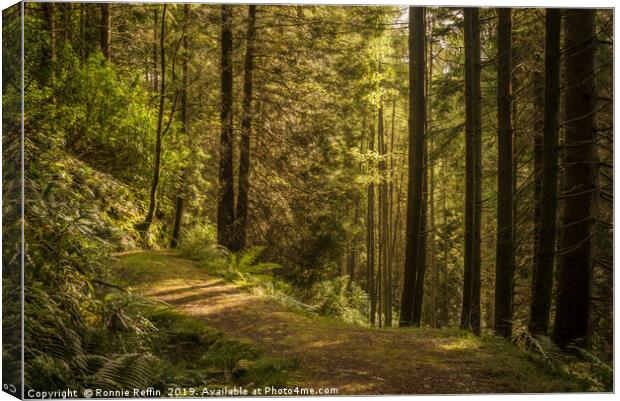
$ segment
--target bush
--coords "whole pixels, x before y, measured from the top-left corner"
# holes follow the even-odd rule
[[[313,306],[313,310],[322,315],[333,316],[351,323],[366,324],[366,317],[368,314],[369,304],[369,300],[366,294],[359,286],[354,283],[349,283],[349,278],[344,276],[331,280],[325,280],[314,285],[309,292],[309,303]]]
[[[553,373],[557,375],[566,376],[578,381],[586,391],[603,391],[610,392],[613,388],[613,368],[585,349],[572,345],[567,346],[565,350],[560,349],[549,337],[540,335],[533,336],[526,331],[524,331],[516,335],[517,343],[523,348],[528,351],[532,360],[544,366]]]
[[[184,229],[178,248],[181,253],[193,260],[198,261],[203,264],[219,263],[221,259],[226,258],[229,252],[223,247],[217,245],[216,240],[217,231],[215,226],[208,223],[195,225],[188,229]]]

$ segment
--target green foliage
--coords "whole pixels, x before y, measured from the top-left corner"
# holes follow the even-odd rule
[[[588,391],[612,391],[613,387],[613,368],[585,349],[572,345],[567,346],[566,350],[560,349],[548,336],[537,335],[533,336],[525,331],[517,336],[517,342],[531,352],[531,358],[536,361],[542,364],[554,374],[565,376],[580,383]]]
[[[369,309],[369,300],[367,294],[355,283],[350,283],[348,277],[345,276],[319,282],[309,290],[303,290],[274,276],[272,271],[283,268],[280,264],[265,262],[257,262],[265,248],[260,246],[256,246],[237,254],[230,252],[226,249],[215,244],[214,231],[208,226],[195,226],[185,234],[178,248],[188,256],[196,260],[216,274],[236,283],[253,285],[255,290],[273,298],[282,305],[328,316],[336,317],[344,321],[359,324],[365,324]]]
[[[58,108],[58,118],[62,120],[66,136],[67,146],[94,165],[129,182],[140,179],[136,184],[143,187],[147,185],[152,165],[152,153],[156,123],[156,113],[148,105],[148,95],[138,74],[132,76],[120,75],[107,63],[103,62],[103,56],[99,53],[95,53],[81,66],[76,68],[57,89],[58,96],[63,97],[63,102]]]
[[[159,359],[149,354],[133,353],[119,355],[118,357],[106,359],[104,364],[99,370],[88,379],[88,386],[106,390],[129,389],[141,389],[145,388],[152,382],[155,375]]]
[[[178,248],[181,253],[193,260],[200,261],[206,263],[223,257],[227,251],[216,244],[216,237],[217,233],[215,225],[207,223],[202,224],[197,224],[188,228],[183,229],[183,233]]]
[[[194,226],[185,232],[179,245],[179,250],[185,255],[194,260],[199,261],[202,265],[207,266],[217,274],[223,276],[228,280],[248,284],[263,284],[273,280],[272,272],[282,267],[277,263],[257,262],[266,247],[256,246],[239,253],[234,253],[215,243],[216,232],[213,226],[205,224]]]
[[[248,361],[242,360],[238,361],[233,370],[233,375],[237,377],[244,383],[249,383],[258,388],[266,386],[283,387],[287,385],[288,373],[297,369],[300,363],[300,358],[296,357],[276,357],[264,355],[254,361]]]
[[[257,260],[265,248],[261,246],[256,246],[238,254],[230,253],[224,272],[225,276],[231,279],[236,279],[244,283],[258,283],[270,281],[273,277],[272,272],[283,267],[275,263],[261,262],[257,262]]]
[[[232,379],[232,372],[235,367],[240,361],[245,360],[256,359],[262,353],[251,343],[246,341],[226,340],[219,340],[209,348],[209,352],[203,357],[203,362],[211,366],[221,369],[224,375],[225,382],[230,382]]]
[[[335,279],[322,281],[313,286],[307,295],[313,310],[322,315],[337,317],[347,322],[365,325],[369,311],[369,300],[367,295],[357,284],[349,283],[349,277],[343,276]]]

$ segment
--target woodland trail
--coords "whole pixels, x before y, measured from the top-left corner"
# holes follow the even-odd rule
[[[346,324],[338,320],[313,316],[284,308],[272,299],[249,291],[210,275],[208,270],[189,260],[169,252],[146,252],[117,255],[122,265],[132,266],[133,282],[139,283],[133,289],[141,294],[166,302],[190,316],[204,320],[208,325],[234,338],[248,338],[260,345],[269,353],[282,356],[297,356],[302,360],[289,381],[291,386],[322,388],[337,388],[340,394],[428,394],[549,392],[570,390],[566,382],[552,376],[530,361],[514,346],[494,338],[479,339],[461,331],[432,329],[389,329],[369,328]]]

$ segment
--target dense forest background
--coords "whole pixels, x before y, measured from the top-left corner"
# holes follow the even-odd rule
[[[580,352],[603,366],[613,358],[613,14],[611,10],[493,9],[310,6],[52,3],[25,3],[24,119],[26,274],[26,383],[39,386],[117,380],[124,368],[146,372],[154,356],[134,350],[152,347],[142,340],[152,321],[118,285],[110,272],[110,254],[139,249],[173,249],[198,260],[226,258],[241,275],[255,275],[298,303],[318,305],[315,310],[358,324],[382,327],[422,326],[494,333],[526,347]],[[18,266],[17,249],[19,201],[9,194],[19,189],[19,54],[5,52],[3,67],[4,299],[17,299]],[[5,50],[20,42],[20,8],[3,11]],[[18,318],[2,321],[5,338],[18,331]]]

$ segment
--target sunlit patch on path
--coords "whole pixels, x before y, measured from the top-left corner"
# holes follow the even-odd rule
[[[300,367],[291,379],[291,385],[314,387],[337,387],[341,394],[425,394],[567,391],[566,383],[545,374],[529,362],[512,346],[493,340],[481,340],[463,332],[426,329],[376,329],[349,325],[333,319],[309,316],[284,308],[269,298],[254,294],[241,287],[210,275],[208,269],[172,253],[158,252],[144,252],[118,256],[121,269],[126,268],[127,279],[136,284],[134,290],[172,305],[187,314],[204,320],[209,325],[232,337],[251,339],[275,355],[297,355],[301,360]]]

